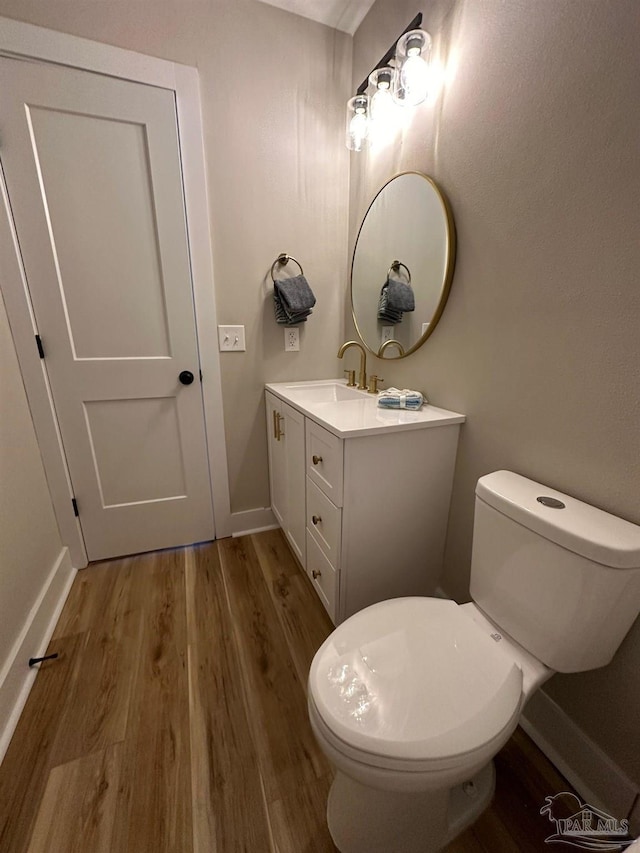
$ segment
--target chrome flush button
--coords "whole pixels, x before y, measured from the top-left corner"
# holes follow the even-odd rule
[[[548,496],[537,496],[537,501],[547,507],[557,509],[561,509],[565,508],[565,504],[561,501],[552,497]]]

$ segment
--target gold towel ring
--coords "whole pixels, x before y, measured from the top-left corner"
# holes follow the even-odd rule
[[[387,275],[387,279],[388,279],[392,271],[399,272],[401,266],[406,270],[409,285],[411,282],[411,274],[409,268],[403,263],[398,260],[393,260],[388,270]]]
[[[300,274],[303,275],[303,269],[299,261],[295,258],[285,253],[281,253],[274,262],[271,267],[271,277],[275,284],[274,272],[277,265],[285,266],[290,260],[297,264],[300,270]]]

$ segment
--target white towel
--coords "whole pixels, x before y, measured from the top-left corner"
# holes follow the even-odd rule
[[[378,397],[378,406],[382,408],[405,409],[417,410],[427,401],[425,396],[420,392],[409,389],[399,389],[391,387],[380,391]]]

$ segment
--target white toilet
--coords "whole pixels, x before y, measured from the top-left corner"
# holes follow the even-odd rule
[[[424,853],[441,850],[480,815],[491,799],[494,788],[493,758],[515,730],[525,702],[555,671],[576,672],[607,665],[640,611],[640,528],[516,474],[504,470],[482,477],[477,484],[471,574],[472,603],[463,605],[437,598],[390,599],[362,610],[337,627],[315,655],[309,675],[309,714],[318,743],[338,771],[328,799],[327,815],[330,832],[341,853]]]

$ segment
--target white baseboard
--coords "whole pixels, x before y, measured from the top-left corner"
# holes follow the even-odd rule
[[[231,528],[233,537],[252,534],[276,528],[279,526],[270,507],[265,507],[231,514]]]
[[[44,653],[51,637],[77,571],[72,567],[69,549],[64,547],[56,559],[37,599],[33,606],[0,674],[0,763],[4,756],[36,677],[37,667],[31,669],[27,666],[29,658]]]
[[[619,819],[629,818],[640,791],[616,763],[569,717],[557,703],[541,690],[534,695],[525,709],[520,721],[522,727],[547,757],[566,778],[586,803],[601,809]]]

